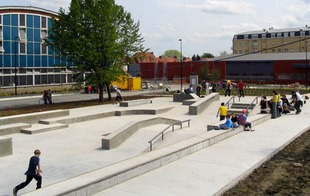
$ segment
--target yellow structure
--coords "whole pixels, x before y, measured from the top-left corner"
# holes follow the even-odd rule
[[[303,52],[310,51],[309,43],[308,39],[310,39],[310,27],[307,26],[302,28],[298,28],[276,29],[270,28],[267,30],[265,29],[257,31],[250,31],[234,35],[233,42],[233,54],[241,54],[257,52],[258,53],[286,53]]]
[[[116,85],[117,86],[121,89],[128,90],[141,90],[142,86],[142,81],[141,77],[133,77],[123,76],[119,79],[122,81],[118,82],[113,82],[112,85]]]

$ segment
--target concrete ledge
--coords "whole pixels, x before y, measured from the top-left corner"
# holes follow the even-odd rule
[[[199,98],[196,94],[192,93],[188,94],[174,94],[173,97],[173,102],[183,102],[184,100],[191,99],[197,99]]]
[[[5,135],[17,133],[20,133],[21,129],[24,128],[28,128],[32,126],[30,124],[22,123],[13,123],[15,124],[4,125],[0,126],[0,135]]]
[[[66,124],[70,124],[82,122],[103,118],[115,116],[115,112],[113,111],[109,112],[107,112],[95,114],[86,114],[83,116],[70,116],[59,119],[60,118],[54,119],[43,119],[38,122],[41,124],[52,124],[57,123]]]
[[[17,115],[13,116],[1,117],[0,120],[0,125],[2,125],[13,124],[17,122],[26,123],[37,123],[40,119],[45,118],[53,118],[63,116],[68,116],[69,114],[69,110],[54,110],[52,111],[40,112],[28,114]]]
[[[193,99],[183,100],[182,104],[185,105],[191,105],[200,100],[202,98],[197,98],[199,99]]]
[[[66,128],[69,126],[66,124],[55,123],[55,124],[46,125],[42,124],[36,124],[34,125],[30,128],[25,128],[20,131],[22,133],[28,134],[32,134],[43,133],[44,132],[56,130]]]
[[[128,101],[120,102],[119,105],[121,107],[127,107],[140,105],[153,103],[152,102],[152,100],[148,99],[140,99],[136,100]]]
[[[131,136],[137,131],[142,128],[158,124],[173,124],[181,121],[172,119],[157,117],[158,118],[154,118],[140,121],[136,122],[131,122],[120,128],[110,134],[103,137],[102,140],[102,149],[110,149],[118,147],[121,144]]]
[[[189,114],[192,115],[197,115],[204,111],[205,109],[215,101],[217,101],[221,98],[220,97],[218,93],[212,93],[207,96],[203,98],[202,98],[196,102],[189,106]]]
[[[13,151],[12,142],[12,138],[10,137],[6,137],[0,136],[0,157],[2,157],[12,155]]]
[[[132,115],[154,115],[164,113],[170,110],[175,107],[163,107],[165,108],[149,109],[143,109],[127,110],[119,111],[115,111],[115,116]]]
[[[232,131],[226,130],[219,132],[208,132],[166,147],[146,153],[140,155],[97,170],[92,171],[82,175],[44,187],[38,190],[30,192],[24,195],[28,196],[43,195],[47,196],[62,195],[66,196],[79,195],[86,195],[84,196],[92,195],[106,189],[114,186],[130,179],[148,172],[168,164],[202,149],[217,143],[232,136],[242,132],[243,131],[237,130]]]

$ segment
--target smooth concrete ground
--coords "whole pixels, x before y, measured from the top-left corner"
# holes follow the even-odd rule
[[[306,104],[300,115],[289,114],[277,119],[273,119],[255,127],[256,132],[245,132],[153,171],[113,187],[97,194],[98,195],[213,195],[248,171],[282,146],[309,128],[310,104]],[[101,139],[103,134],[107,134],[131,121],[135,121],[155,117],[148,115],[132,115],[128,116],[117,116],[80,123],[72,124],[68,128],[34,135],[16,134],[8,135],[13,138],[13,156],[0,158],[0,168],[1,172],[0,185],[0,195],[11,195],[13,187],[25,180],[24,172],[27,168],[29,159],[34,149],[38,148],[42,151],[41,162],[43,173],[43,186],[47,186],[67,179],[138,155],[145,152],[148,147],[148,141],[156,134],[163,130],[167,125],[161,124],[141,129],[118,148],[111,150],[101,150]],[[188,115],[188,107],[172,101],[172,98],[157,98],[152,100],[153,104],[136,106],[132,108],[155,108],[167,106],[175,106],[175,108],[166,113],[159,115],[164,117],[182,120],[191,119],[191,127],[176,131],[167,135],[166,139],[155,147],[161,148],[177,142],[207,132],[207,125],[219,121],[215,116],[220,102],[227,101],[229,97],[221,97],[219,101],[213,104],[199,116]],[[123,110],[117,105],[105,105],[70,110],[71,115],[94,113],[102,111]],[[35,181],[19,192],[20,194],[35,190]],[[241,102],[251,102],[255,97],[241,98]]]

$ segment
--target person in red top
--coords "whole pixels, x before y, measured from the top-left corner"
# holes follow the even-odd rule
[[[238,84],[239,96],[242,97],[240,96],[244,97],[244,87],[245,85],[242,81],[241,79]]]

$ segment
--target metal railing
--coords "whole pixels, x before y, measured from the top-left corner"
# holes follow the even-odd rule
[[[225,104],[225,107],[226,105],[228,110],[230,108],[230,104],[231,106],[234,102],[235,104],[235,97],[237,96],[234,96],[230,98]],[[232,103],[229,102],[233,101],[232,102]],[[240,98],[239,101],[240,103]]]
[[[251,107],[254,107],[254,105],[253,105],[256,100],[256,104],[258,104],[258,99],[262,96],[258,96],[254,98],[254,99],[249,105],[246,109],[247,113],[248,116],[249,112],[248,112]]]
[[[149,141],[148,142],[150,145],[150,151],[154,150],[153,149],[153,141],[159,137],[160,135],[163,141],[164,139],[164,134],[171,126],[172,128],[172,133],[175,129],[174,126],[177,125],[179,125],[182,130],[183,126],[183,123],[187,122],[188,123],[188,127],[190,127],[190,123],[191,119],[186,120],[182,121],[169,125],[168,127],[165,128],[165,129],[155,136]]]

